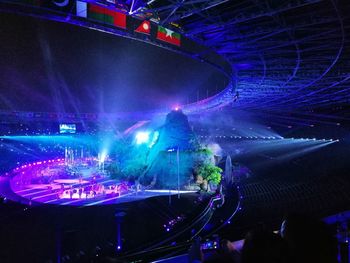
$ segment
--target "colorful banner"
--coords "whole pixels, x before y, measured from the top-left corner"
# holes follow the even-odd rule
[[[161,26],[158,26],[157,39],[175,45],[180,46],[181,44],[181,35],[169,29],[165,28]]]
[[[126,15],[97,5],[89,4],[88,7],[87,18],[90,19],[100,21],[104,23],[110,24],[121,28],[126,29]]]
[[[135,32],[150,35],[151,31],[151,26],[150,21],[143,21],[135,30]]]

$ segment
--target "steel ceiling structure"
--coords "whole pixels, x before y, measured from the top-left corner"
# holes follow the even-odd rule
[[[312,126],[316,119],[323,123],[339,125],[338,121],[342,119],[350,120],[350,14],[350,0],[242,0],[238,1],[226,0],[105,0],[83,0],[83,2],[95,3],[127,14],[142,20],[148,20],[174,30],[222,55],[232,66],[233,93],[230,84],[226,90],[207,100],[186,105],[187,113],[220,109],[230,103],[236,108],[252,111],[263,116],[269,113],[270,118]],[[60,16],[59,21],[73,22],[72,16]],[[68,0],[54,0],[56,6],[67,5]],[[198,57],[205,57],[211,50],[199,51]]]
[[[217,0],[212,1],[204,0],[169,0],[165,1],[151,0],[142,4],[137,0],[138,8],[134,8],[136,1],[129,1],[129,14],[140,16],[152,13],[162,25],[173,25],[185,35],[210,47],[227,58],[231,63],[235,73],[233,77],[239,97],[235,104],[242,109],[276,111],[302,111],[350,104],[350,18],[349,14],[350,6],[350,1],[344,0],[294,0],[290,1],[280,0],[249,0],[239,1]]]

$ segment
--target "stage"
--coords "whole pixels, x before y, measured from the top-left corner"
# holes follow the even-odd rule
[[[150,189],[142,186],[137,182],[129,182],[113,179],[107,175],[100,163],[92,158],[85,158],[76,160],[72,163],[63,158],[55,158],[57,159],[44,160],[25,164],[15,168],[1,177],[0,184],[0,191],[1,195],[13,201],[19,202],[23,204],[34,205],[46,204],[56,205],[81,206],[110,205],[136,201],[156,196],[175,195],[196,192],[172,189]]]

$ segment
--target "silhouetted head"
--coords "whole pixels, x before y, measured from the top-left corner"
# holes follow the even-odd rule
[[[263,226],[260,226],[247,233],[244,243],[242,251],[242,263],[257,263],[261,262],[278,263],[282,263],[287,262],[288,254],[287,246],[285,242],[279,235],[275,234],[271,231],[266,230]]]
[[[337,245],[335,237],[332,234],[328,226],[324,222],[305,215],[297,214],[290,214],[284,220],[281,227],[281,236],[286,240],[292,257],[295,262],[307,262],[330,263],[337,262]]]

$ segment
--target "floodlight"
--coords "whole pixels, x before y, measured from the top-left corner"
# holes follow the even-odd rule
[[[149,132],[139,132],[137,133],[136,134],[136,143],[139,144],[148,143],[149,139]]]

